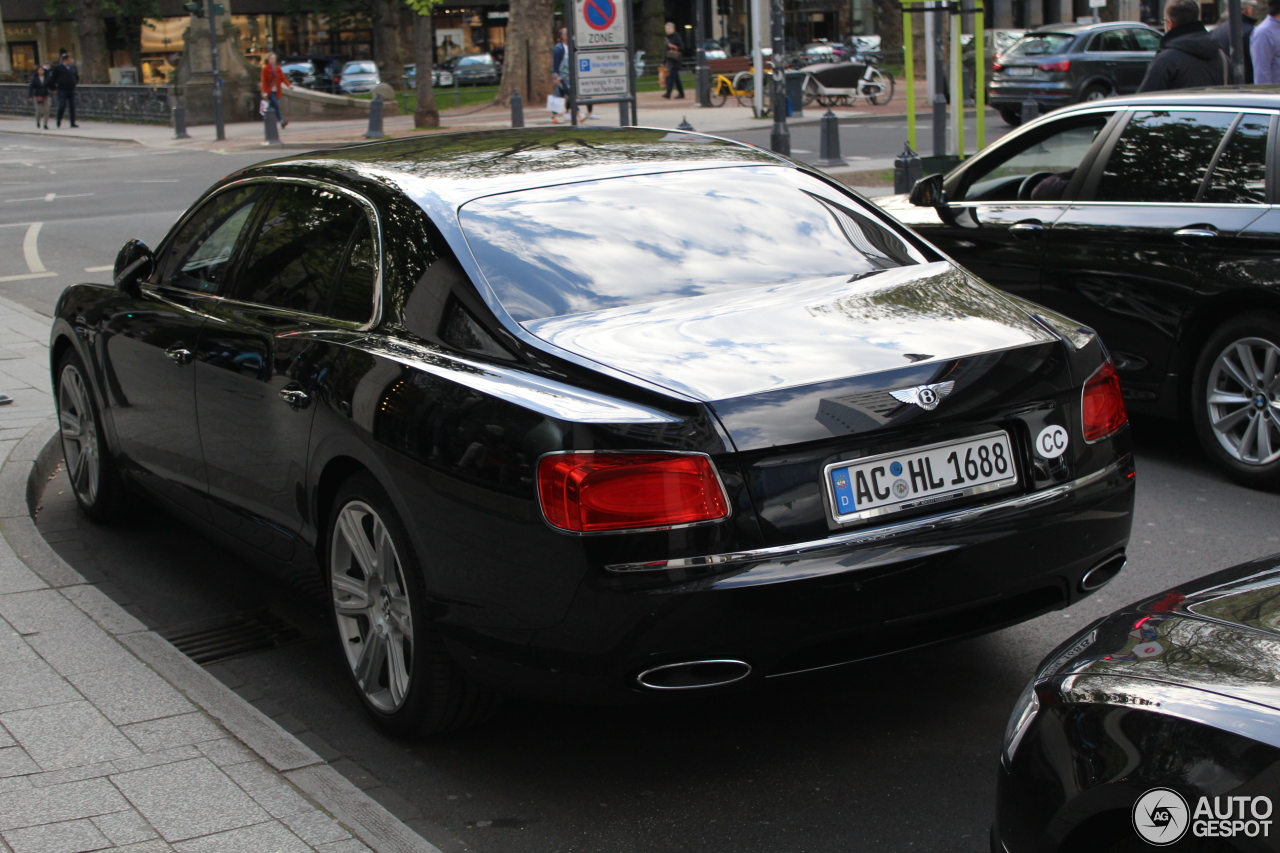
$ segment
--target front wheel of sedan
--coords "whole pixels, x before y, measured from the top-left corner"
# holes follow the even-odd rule
[[[1250,487],[1273,489],[1280,487],[1280,315],[1260,312],[1228,321],[1213,334],[1204,346],[1195,369],[1192,394],[1193,415],[1198,436],[1203,447],[1234,481]]]
[[[401,521],[385,491],[371,475],[361,473],[345,481],[335,500],[327,528],[326,571],[332,613],[344,662],[359,697],[377,725],[389,734],[405,738],[439,733],[477,721],[496,707],[496,694],[469,683],[452,660],[431,625],[420,564]]]
[[[107,448],[96,404],[83,363],[75,351],[69,349],[59,361],[55,394],[60,434],[68,475],[77,503],[91,520],[101,523],[115,521],[122,517],[127,507],[128,497],[126,485]]]

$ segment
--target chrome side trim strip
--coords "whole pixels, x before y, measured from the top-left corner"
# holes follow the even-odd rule
[[[989,504],[866,530],[851,531],[820,540],[713,555],[608,565],[606,570],[617,573],[695,568],[816,556],[832,551],[840,551],[853,546],[883,541],[914,533],[966,524],[987,516],[1054,502],[1119,471],[1123,463],[1118,461],[1098,471],[1075,480],[1032,493]]]

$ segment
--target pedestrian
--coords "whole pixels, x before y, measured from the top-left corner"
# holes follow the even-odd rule
[[[666,90],[662,97],[671,99],[673,89],[680,93],[675,98],[680,99],[685,97],[683,86],[680,77],[680,72],[683,61],[683,43],[672,21],[665,24],[666,41],[664,59],[664,65],[667,70],[667,77]]]
[[[267,107],[274,111],[278,123],[281,128],[287,127],[288,121],[282,118],[279,100],[283,85],[292,88],[292,84],[278,62],[277,56],[274,52],[267,54],[260,74],[262,98],[267,101]]]
[[[56,127],[60,128],[64,112],[69,111],[70,127],[77,128],[76,115],[76,94],[75,90],[79,82],[78,71],[74,65],[72,56],[64,53],[59,64],[55,65],[52,69],[49,76],[49,85],[56,91],[58,99],[56,122]]]
[[[1200,8],[1196,0],[1170,0],[1165,6],[1166,31],[1160,41],[1160,47],[1138,90],[1142,92],[1223,85],[1226,79],[1227,59],[1200,20]]]
[[[1280,83],[1280,0],[1268,0],[1268,15],[1251,31],[1250,48],[1255,84],[1273,84]]]
[[[552,58],[552,77],[556,85],[552,93],[567,105],[569,93],[568,42],[567,28],[560,28],[558,32],[558,40],[553,47]],[[551,122],[559,123],[568,117],[567,108],[558,112],[551,110]]]
[[[1249,47],[1251,34],[1257,22],[1253,16],[1256,4],[1255,0],[1241,0],[1242,22],[1241,26],[1243,46],[1244,77],[1241,83],[1246,84],[1253,84],[1253,66],[1251,54]],[[1212,35],[1220,50],[1230,59],[1230,22],[1224,18],[1212,31]]]
[[[36,123],[38,128],[48,129],[48,122],[50,115],[50,98],[51,92],[48,79],[43,66],[37,66],[33,75],[29,82],[28,93],[28,100],[34,103]]]

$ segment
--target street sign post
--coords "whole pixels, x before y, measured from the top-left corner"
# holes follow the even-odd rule
[[[569,65],[572,83],[569,95],[571,120],[576,126],[578,106],[619,102],[622,124],[634,124],[636,120],[634,64],[631,59],[630,0],[573,0],[570,24]]]

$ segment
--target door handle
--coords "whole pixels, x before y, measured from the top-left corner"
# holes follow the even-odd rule
[[[171,359],[176,365],[181,366],[188,364],[194,359],[194,353],[191,351],[179,345],[175,345],[165,350],[165,355]]]
[[[1009,226],[1009,232],[1019,239],[1026,239],[1038,237],[1043,234],[1045,229],[1042,223],[1032,220],[1028,221],[1019,222]]]
[[[295,411],[303,409],[309,406],[310,402],[310,396],[304,391],[295,385],[291,385],[279,390],[280,397]]]
[[[1190,227],[1177,230],[1172,236],[1179,239],[1187,239],[1198,240],[1214,238],[1219,236],[1218,230],[1209,227]]]

